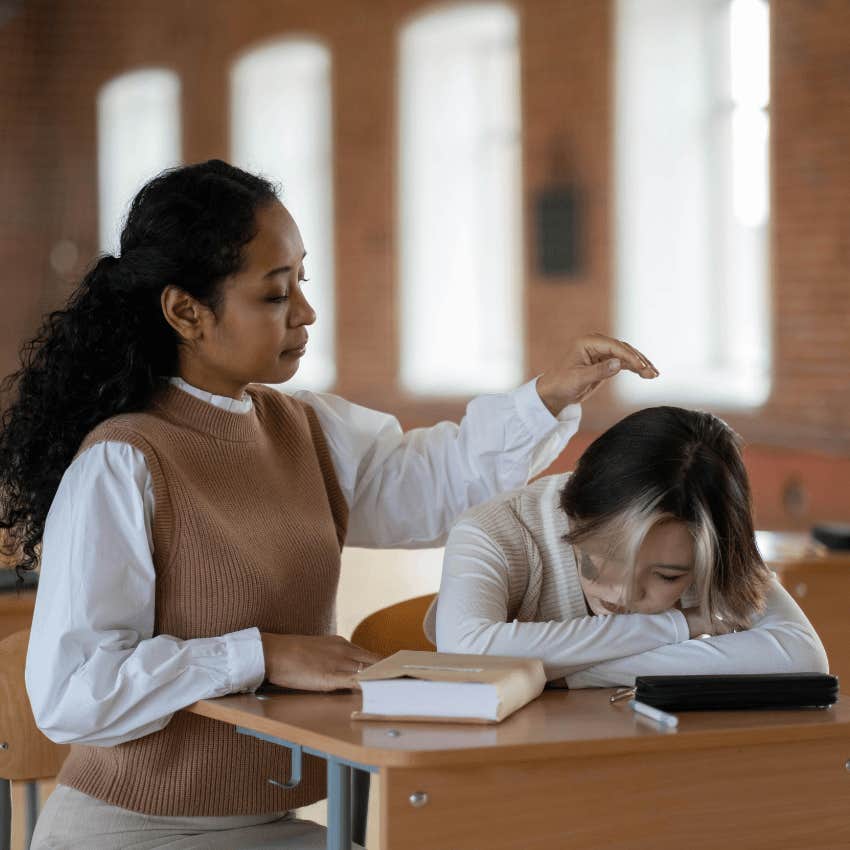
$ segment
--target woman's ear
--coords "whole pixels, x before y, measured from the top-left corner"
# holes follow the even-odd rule
[[[166,320],[184,341],[195,341],[203,337],[203,315],[206,308],[186,291],[174,285],[168,285],[163,290],[160,297],[162,311]]]

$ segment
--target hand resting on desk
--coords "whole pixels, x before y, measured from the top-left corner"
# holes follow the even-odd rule
[[[321,636],[287,635],[261,632],[267,680],[273,684],[291,689],[326,692],[341,689],[357,688],[355,675],[381,658],[377,655],[355,645],[338,635]]]

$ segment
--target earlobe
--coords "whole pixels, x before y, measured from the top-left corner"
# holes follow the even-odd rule
[[[184,341],[194,341],[201,338],[203,331],[200,305],[189,293],[177,286],[169,285],[164,288],[160,298],[161,306],[165,319]]]

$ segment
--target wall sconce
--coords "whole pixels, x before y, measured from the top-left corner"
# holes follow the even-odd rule
[[[584,214],[582,194],[574,177],[575,170],[568,165],[569,157],[563,140],[559,138],[553,141],[550,151],[548,185],[536,194],[533,204],[533,215],[537,273],[545,278],[574,278],[580,275],[583,269],[582,234]]]
[[[535,200],[535,223],[537,250],[537,273],[548,278],[578,276],[582,271],[581,240],[582,206],[579,191],[575,186],[550,187],[539,192]]]

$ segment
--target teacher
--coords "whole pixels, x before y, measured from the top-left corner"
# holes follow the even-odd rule
[[[25,678],[37,724],[51,740],[74,745],[36,827],[33,849],[322,847],[325,831],[291,812],[326,796],[323,762],[308,758],[299,787],[288,791],[265,781],[289,776],[288,751],[237,733],[227,725],[179,711],[197,700],[256,689],[265,680],[291,688],[320,691],[351,687],[356,673],[376,657],[335,634],[334,613],[342,546],[417,547],[442,545],[452,521],[469,507],[524,484],[553,460],[578,428],[581,400],[622,368],[652,379],[658,373],[645,357],[623,342],[592,334],[568,345],[559,365],[512,392],[473,399],[462,421],[403,433],[396,419],[327,394],[273,390],[296,374],[315,315],[305,293],[305,255],[299,230],[269,182],[218,160],[167,171],[144,186],[132,203],[117,256],[101,256],[62,309],[51,314],[22,352],[22,368],[3,383],[10,396],[0,432],[0,531],[22,570],[42,565]]]

